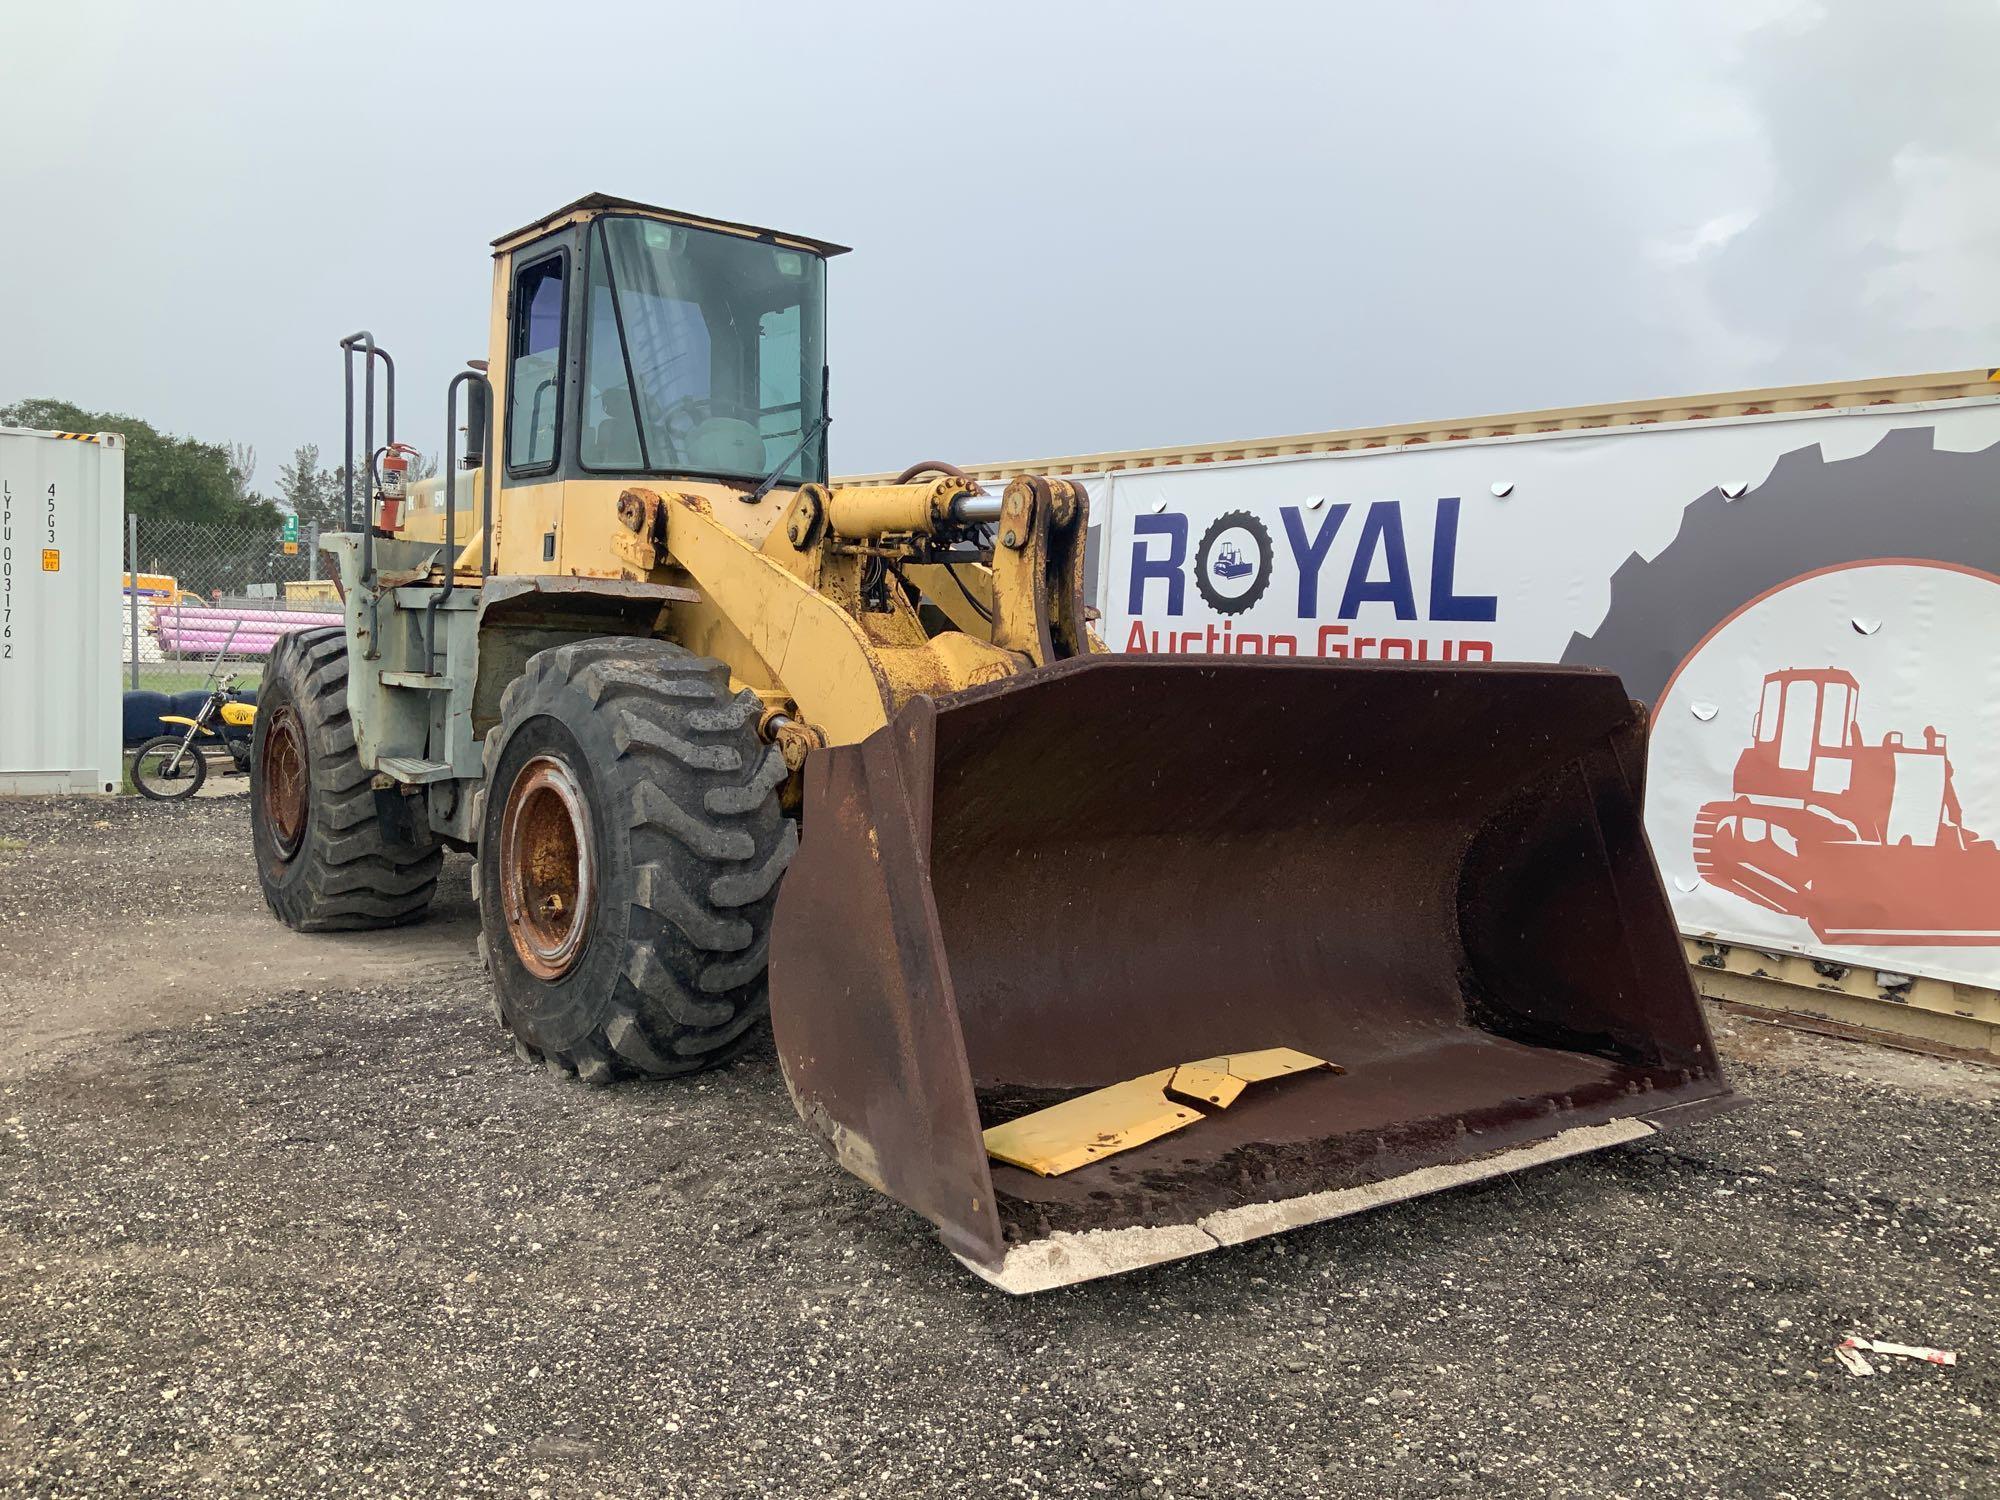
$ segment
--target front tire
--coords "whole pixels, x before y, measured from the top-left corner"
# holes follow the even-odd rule
[[[331,626],[282,636],[274,647],[261,686],[251,750],[251,820],[260,883],[269,907],[289,928],[307,932],[386,928],[405,924],[424,916],[434,893],[443,852],[420,827],[417,843],[394,843],[384,835],[377,813],[372,773],[361,764],[347,704],[348,655],[344,629]]]
[[[206,779],[206,759],[199,745],[189,743],[182,753],[185,737],[181,735],[164,735],[145,741],[135,753],[131,765],[131,779],[136,790],[144,797],[154,800],[180,800],[193,797]],[[170,774],[168,770],[178,752],[179,764]]]
[[[780,752],[756,732],[761,703],[753,692],[730,693],[728,668],[665,641],[609,637],[540,652],[503,696],[500,724],[487,735],[477,877],[483,937],[498,1013],[524,1056],[600,1084],[619,1076],[669,1076],[715,1066],[737,1053],[767,1010],[766,951],[777,883],[797,844],[796,826],[780,809],[777,790],[787,774]]]

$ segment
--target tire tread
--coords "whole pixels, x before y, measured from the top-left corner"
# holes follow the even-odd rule
[[[510,737],[539,715],[572,725],[580,717],[590,721],[576,742],[608,746],[605,764],[591,759],[602,802],[596,816],[618,822],[629,847],[629,890],[600,897],[627,907],[623,951],[607,996],[579,1000],[563,1034],[510,1011],[506,988],[496,988],[499,1011],[525,1057],[597,1085],[617,1076],[671,1076],[717,1065],[744,1049],[767,1010],[766,963],[776,888],[797,846],[797,826],[779,806],[778,790],[788,774],[781,755],[756,732],[763,705],[753,691],[731,692],[728,668],[668,641],[613,636],[539,651],[502,695],[501,722],[484,742],[485,796],[505,799],[497,780]],[[513,963],[509,938],[482,902],[489,964]],[[481,809],[483,839],[498,827],[498,807]]]
[[[288,871],[298,868],[292,879],[276,879],[266,866],[259,829],[259,876],[268,905],[287,926],[305,932],[375,929],[403,925],[423,917],[433,897],[442,860],[442,848],[427,839],[406,846],[387,841],[375,815],[372,775],[360,762],[347,701],[348,661],[344,627],[323,627],[282,636],[273,649],[266,680],[283,682],[296,705],[307,742],[310,805],[305,840]],[[256,776],[263,748],[261,735],[253,741],[252,825],[261,822]]]

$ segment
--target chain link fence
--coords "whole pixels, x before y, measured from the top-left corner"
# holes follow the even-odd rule
[[[284,533],[277,527],[199,525],[180,521],[132,519],[128,523],[126,571],[122,589],[122,687],[175,692],[201,688],[218,671],[233,672],[240,686],[253,686],[277,638],[290,631],[341,622],[341,607],[331,579],[332,559],[318,552],[316,527],[301,528],[294,553],[286,550]]]

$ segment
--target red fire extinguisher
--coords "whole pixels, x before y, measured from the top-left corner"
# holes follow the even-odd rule
[[[384,534],[395,532],[401,526],[403,506],[406,500],[410,459],[416,455],[416,449],[401,443],[394,443],[383,449],[377,467],[378,478],[377,497],[379,509],[378,532]]]

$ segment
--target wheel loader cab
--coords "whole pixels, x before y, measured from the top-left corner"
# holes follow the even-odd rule
[[[497,572],[613,574],[606,533],[619,492],[635,481],[690,483],[715,501],[745,495],[775,473],[772,495],[735,519],[740,529],[762,535],[793,488],[827,480],[825,318],[826,259],[842,248],[822,241],[697,219],[598,195],[497,241],[489,370],[501,423]]]

